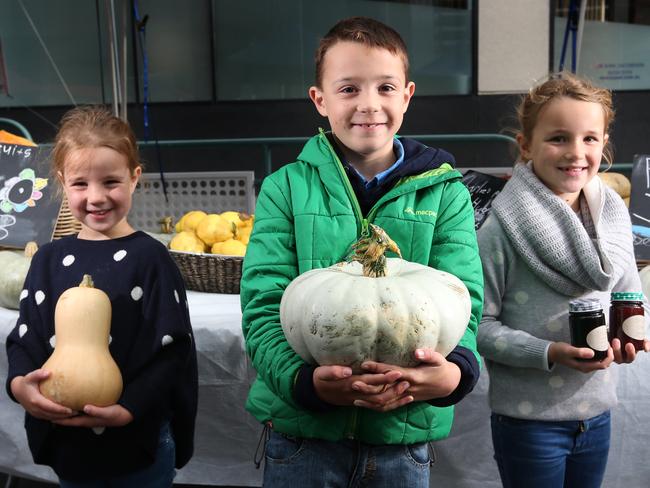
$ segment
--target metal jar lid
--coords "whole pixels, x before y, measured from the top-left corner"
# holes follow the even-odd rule
[[[611,292],[611,301],[643,301],[644,295],[642,292]]]
[[[577,299],[569,301],[569,312],[583,312],[602,311],[602,307],[599,300],[596,298],[589,298],[585,299]]]

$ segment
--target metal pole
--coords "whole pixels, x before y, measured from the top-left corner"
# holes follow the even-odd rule
[[[128,101],[127,90],[127,23],[128,13],[127,6],[128,0],[122,0],[122,61],[121,70],[122,78],[121,101],[122,105],[121,110],[121,117],[125,122],[128,121],[127,116],[127,105]]]
[[[575,56],[575,71],[577,74],[579,67],[579,63],[581,48],[585,20],[585,16],[587,4],[587,0],[581,0],[577,30],[577,34]]]
[[[267,176],[271,174],[273,170],[272,167],[272,160],[271,149],[270,145],[266,144],[264,144],[263,148],[265,172],[265,176]]]
[[[111,64],[112,88],[112,95],[113,114],[119,117],[119,104],[121,99],[119,81],[118,51],[116,44],[115,16],[113,0],[106,0],[105,4],[106,8],[107,20],[109,36],[109,45]]]

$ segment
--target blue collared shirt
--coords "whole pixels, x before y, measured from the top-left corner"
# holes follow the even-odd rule
[[[363,181],[366,189],[370,189],[379,185],[395,170],[404,162],[404,148],[401,142],[397,138],[393,138],[393,148],[394,152],[397,156],[396,162],[387,169],[374,176],[370,181],[367,181],[363,175],[355,168],[351,165],[348,165],[359,177],[361,181]]]

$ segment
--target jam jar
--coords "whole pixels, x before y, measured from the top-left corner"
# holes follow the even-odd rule
[[[611,295],[611,302],[609,314],[609,340],[616,338],[620,338],[622,350],[627,343],[632,343],[636,351],[643,350],[643,341],[645,337],[645,321],[643,303],[643,292],[613,292]]]
[[[595,360],[599,361],[606,358],[609,346],[607,328],[605,317],[602,307],[598,299],[577,299],[569,302],[569,321],[571,340],[571,344],[576,347],[585,347],[594,350],[594,357],[585,361],[590,361]]]

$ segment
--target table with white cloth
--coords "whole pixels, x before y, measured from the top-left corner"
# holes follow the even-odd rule
[[[242,334],[239,296],[191,292],[187,294],[197,347],[199,371],[199,403],[194,456],[187,466],[178,472],[177,483],[219,486],[261,486],[262,469],[256,469],[253,460],[262,428],[244,409],[244,402],[254,374],[245,354]],[[431,471],[431,487],[468,488],[499,488],[500,484],[497,469],[492,456],[489,413],[487,402],[488,376],[484,368],[481,377],[474,391],[457,406],[454,425],[450,438],[435,444],[436,462]],[[613,409],[612,441],[609,462],[604,485],[609,488],[640,488],[649,486],[650,473],[649,451],[645,437],[650,424],[650,355],[642,353],[633,365],[613,366],[619,370],[619,405]],[[56,480],[54,473],[46,467],[33,464],[23,428],[23,409],[8,398],[3,388],[0,394],[0,472],[46,481]],[[0,376],[4,382],[7,371],[5,348],[6,336],[16,323],[17,311],[0,308],[0,348]]]

